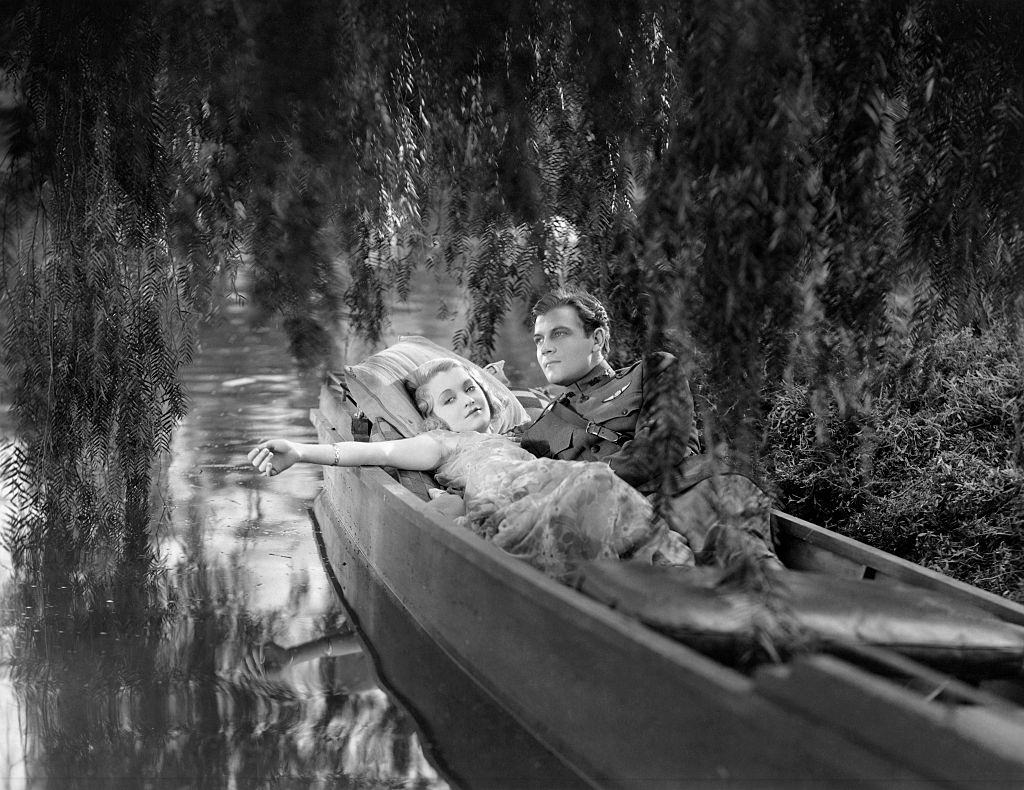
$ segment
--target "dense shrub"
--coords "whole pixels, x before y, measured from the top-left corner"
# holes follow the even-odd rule
[[[1021,350],[1004,329],[998,327],[980,335],[964,329],[939,335],[918,358],[909,357],[879,368],[868,385],[872,396],[858,407],[813,409],[813,388],[808,381],[788,381],[774,399],[762,462],[766,476],[775,482],[780,508],[961,580],[1024,602],[1024,455],[1021,430],[1024,375]]]

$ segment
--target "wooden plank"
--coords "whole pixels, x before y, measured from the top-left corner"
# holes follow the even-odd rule
[[[891,683],[828,656],[810,656],[795,661],[784,667],[775,667],[757,672],[758,690],[768,697],[819,720],[825,726],[838,730],[858,742],[889,755],[932,779],[967,787],[1024,787],[1024,725],[997,710],[973,706],[943,705],[921,699]]]
[[[874,571],[866,565],[813,543],[802,540],[776,540],[776,547],[779,558],[788,569],[818,572],[837,577],[859,579],[870,577]]]
[[[1016,718],[1024,716],[1024,708],[1020,707],[1020,699],[1015,703],[1011,697],[988,690],[982,685],[971,684],[888,649],[869,645],[852,643],[844,645],[831,645],[829,654],[861,668],[884,677],[893,678],[904,687],[930,699],[955,702],[967,705],[1001,709],[1000,713]],[[1022,690],[1019,680],[1003,679],[1004,691],[1016,692]]]
[[[353,441],[349,420],[341,423],[329,418],[326,414],[319,409],[311,409],[309,413],[311,422],[317,431],[319,443],[333,443],[341,441]]]
[[[318,405],[319,410],[326,420],[344,435],[346,440],[352,440],[351,426],[351,416],[346,406],[344,398],[344,390],[339,386],[337,377],[332,374],[328,374],[328,380],[321,388]]]
[[[776,539],[784,547],[799,541],[819,552],[816,556],[811,548],[783,548],[783,554],[789,551],[796,557],[820,557],[822,552],[843,558],[854,566],[860,566],[870,571],[869,575],[886,575],[903,582],[931,590],[940,591],[955,599],[970,603],[1009,622],[1024,625],[1024,608],[1003,598],[905,560],[775,509],[772,513]]]

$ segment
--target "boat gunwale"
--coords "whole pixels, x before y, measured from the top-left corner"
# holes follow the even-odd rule
[[[941,591],[960,601],[968,602],[1010,623],[1024,626],[1024,606],[995,594],[887,552],[777,509],[772,509],[773,531],[783,533],[787,538],[803,542],[895,580],[929,590]]]

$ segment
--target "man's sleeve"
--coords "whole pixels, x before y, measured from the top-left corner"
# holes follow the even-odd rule
[[[643,392],[635,436],[614,453],[603,458],[618,476],[640,490],[654,487],[668,460],[668,467],[676,467],[686,456],[700,453],[700,447],[695,422],[693,401],[689,383],[679,367],[675,357],[662,351],[647,356],[643,363]]]

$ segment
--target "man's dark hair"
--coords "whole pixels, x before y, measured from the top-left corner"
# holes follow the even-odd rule
[[[602,348],[603,354],[607,357],[610,347],[610,323],[606,309],[598,299],[585,290],[572,286],[564,286],[545,293],[534,305],[531,312],[534,319],[554,309],[561,307],[571,307],[575,310],[587,335],[592,335],[597,328],[603,328],[605,337]]]

